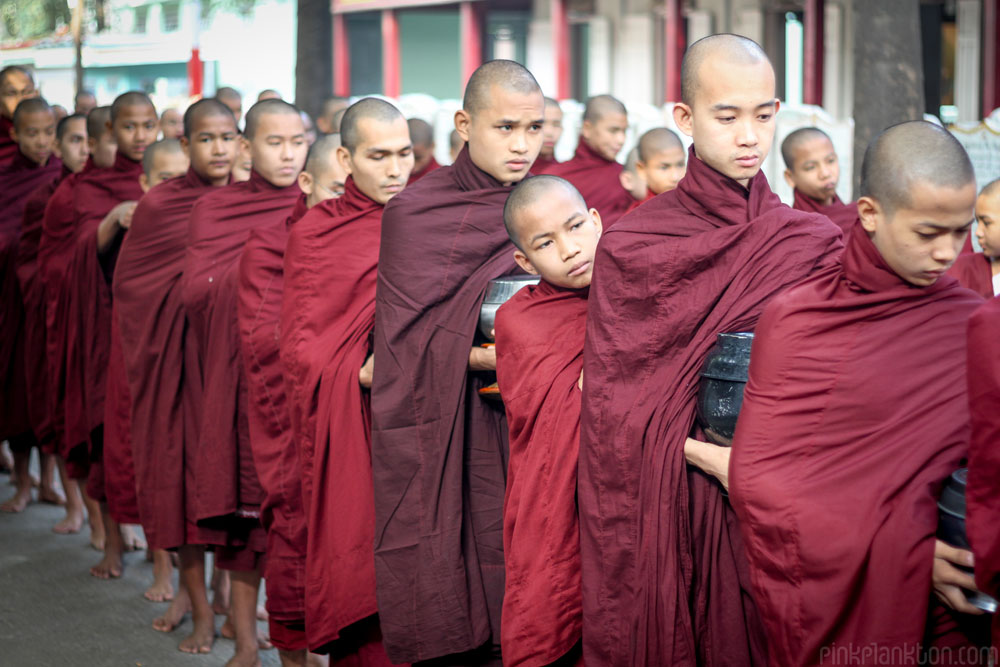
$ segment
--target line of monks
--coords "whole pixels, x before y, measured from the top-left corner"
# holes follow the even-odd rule
[[[13,451],[17,493],[3,508],[20,512],[33,497],[28,462],[32,446],[43,453],[41,500],[62,502],[50,479],[61,472],[67,513],[56,532],[80,531],[86,502],[92,524],[104,526],[104,558],[91,572],[102,579],[121,576],[126,524],[141,524],[155,562],[151,599],[172,601],[153,627],[169,633],[190,613],[193,630],[178,646],[187,653],[210,652],[217,631],[206,585],[206,551],[231,582],[224,635],[236,638],[232,665],[256,665],[261,646],[277,646],[283,664],[630,665],[995,664],[989,616],[970,596],[1000,590],[1000,241],[1000,183],[978,191],[969,157],[947,130],[920,120],[889,127],[866,148],[857,203],[837,199],[838,161],[829,137],[815,127],[795,131],[781,147],[796,205],[782,205],[759,170],[773,143],[778,106],[773,68],[758,44],[734,35],[712,35],[689,46],[674,123],[694,141],[690,150],[666,127],[645,133],[622,167],[628,112],[610,95],[588,99],[576,156],[561,164],[553,156],[563,117],[526,68],[509,60],[488,61],[472,75],[455,118],[451,166],[435,163],[431,127],[378,98],[329,101],[314,131],[298,109],[266,90],[241,121],[239,94],[230,89],[160,117],[142,92],[59,120],[20,66],[0,71],[0,216],[2,433]],[[736,435],[721,445],[695,416],[700,370],[719,333],[756,332]],[[967,465],[967,546],[938,539],[938,498],[950,475]],[[500,307],[491,337],[478,330],[481,303],[491,279],[528,273],[540,277]],[[256,636],[260,578],[265,578],[270,640]],[[971,253],[968,236],[975,221],[981,253]],[[503,403],[480,395],[496,381]]]

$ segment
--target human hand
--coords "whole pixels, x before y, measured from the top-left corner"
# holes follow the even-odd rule
[[[935,595],[947,606],[957,611],[973,615],[982,615],[984,611],[973,605],[966,598],[962,589],[977,591],[973,575],[959,569],[955,566],[973,567],[974,561],[973,555],[970,551],[951,546],[939,540],[935,540],[935,545],[932,575],[932,582]]]
[[[469,358],[469,369],[475,371],[496,371],[496,350],[494,346],[487,347],[473,346],[470,351]]]
[[[713,476],[719,481],[726,491],[728,491],[728,472],[731,449],[691,438],[687,438],[684,447],[685,458],[688,463],[697,467],[706,473]]]

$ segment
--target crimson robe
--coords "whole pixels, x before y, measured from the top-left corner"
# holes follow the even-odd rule
[[[260,506],[264,498],[249,442],[247,385],[240,352],[240,335],[237,315],[239,259],[251,231],[287,216],[301,193],[297,184],[277,188],[253,170],[249,180],[209,192],[198,200],[192,210],[181,287],[187,326],[185,349],[186,420],[185,453],[191,484],[187,500],[190,506],[189,520],[198,521],[197,538],[208,544],[261,554],[266,550],[266,535],[260,523]],[[244,560],[229,569],[254,568],[256,564]]]
[[[546,174],[552,173],[552,172],[557,166],[561,164],[555,157],[547,158],[539,155],[531,167],[531,173],[535,175]]]
[[[858,211],[856,202],[844,203],[835,194],[834,201],[829,205],[825,205],[803,194],[796,188],[793,193],[794,197],[793,208],[807,212],[820,214],[826,216],[840,228],[846,238],[858,218]]]
[[[979,308],[970,319],[968,330],[968,357],[967,374],[971,430],[967,487],[967,532],[975,559],[975,573],[978,588],[996,598],[1000,598],[1000,534],[997,530],[997,519],[1000,515],[1000,446],[1000,340],[1000,297],[995,297]],[[1000,617],[994,614],[992,639],[993,647],[1000,649]]]
[[[647,192],[645,198],[641,200],[634,200],[627,211],[629,213],[648,201],[652,200],[656,195],[652,191],[647,189]]]
[[[382,207],[360,191],[352,178],[348,178],[344,196],[319,203],[292,229],[285,260],[287,278],[282,313],[282,343],[301,436],[298,440],[308,535],[306,565],[305,610],[309,648],[326,653],[348,627],[362,621],[375,625],[377,608],[373,545],[375,541],[375,509],[373,500],[371,450],[371,417],[369,393],[359,385],[358,373],[370,352],[370,338],[374,325],[376,280]],[[374,663],[390,664],[382,648],[372,647]]]
[[[743,547],[734,516],[714,478],[686,465],[683,444],[694,428],[699,371],[719,332],[752,331],[767,300],[835,259],[842,247],[840,230],[824,217],[791,210],[772,192],[762,171],[749,180],[749,190],[700,161],[691,149],[687,173],[676,189],[654,198],[602,236],[597,252],[588,314],[579,475],[584,624],[584,657],[587,663],[603,665],[760,665],[765,655],[761,625],[751,596]]]
[[[757,326],[750,371],[731,454],[730,493],[747,546],[755,597],[765,624],[772,665],[836,664],[835,646],[876,647],[880,651],[916,656],[924,635],[931,598],[931,573],[938,516],[937,502],[943,483],[966,457],[969,435],[965,364],[953,360],[966,358],[967,319],[983,301],[947,276],[924,288],[916,288],[892,272],[860,224],[853,229],[840,265],[826,269],[770,301]]]
[[[386,648],[393,662],[413,662],[477,649],[488,642],[497,643],[503,592],[502,509],[508,456],[506,420],[502,408],[479,398],[477,390],[493,382],[493,373],[471,373],[468,368],[469,351],[475,341],[481,304],[489,280],[516,272],[513,250],[502,221],[502,209],[510,190],[474,165],[465,147],[454,164],[437,170],[390,200],[383,215],[374,334],[375,373],[372,397],[372,459],[375,499],[375,558],[378,607]]]
[[[543,280],[536,286],[526,286],[500,307],[496,315],[497,373],[510,431],[510,455],[504,511],[504,546],[506,581],[501,636],[504,665],[548,665],[565,656],[581,639],[582,613],[578,512],[576,500],[581,398],[578,383],[582,369],[588,289],[574,290],[556,287]]]
[[[424,168],[419,171],[415,171],[411,173],[407,182],[408,184],[412,184],[424,176],[437,169],[441,166],[433,156],[430,161]]]
[[[14,160],[19,152],[18,144],[14,141],[10,134],[13,127],[13,120],[4,116],[0,115],[0,168],[4,167],[9,163]]]
[[[571,160],[555,165],[546,173],[561,177],[573,184],[583,197],[588,207],[595,208],[600,213],[605,230],[618,221],[633,204],[634,198],[621,184],[619,176],[624,166],[616,161],[606,159],[595,151],[581,138],[574,156]]]
[[[992,265],[990,258],[981,252],[971,254],[961,254],[949,270],[948,274],[957,279],[962,286],[975,292],[986,299],[990,299],[994,297]]]

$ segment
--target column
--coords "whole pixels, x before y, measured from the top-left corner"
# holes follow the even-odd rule
[[[473,73],[482,63],[483,39],[483,30],[481,18],[477,3],[467,0],[460,3],[460,32],[462,72],[462,80],[461,85],[463,90]]]
[[[397,19],[394,10],[383,10],[381,14],[381,21],[383,45],[383,95],[392,98],[399,98],[401,87],[400,58],[399,31]]]
[[[563,100],[570,98],[571,94],[570,45],[569,22],[566,0],[551,0],[552,39],[555,53],[556,77],[556,99]]]
[[[824,0],[806,0],[804,11],[804,52],[803,75],[803,103],[823,106],[824,41]]]
[[[681,9],[681,0],[664,0],[664,98],[663,102],[681,102],[681,65],[685,48],[684,27]]]
[[[348,33],[344,13],[335,13],[333,17],[333,51],[334,95],[341,97],[349,97],[351,88],[350,75],[350,53]]]

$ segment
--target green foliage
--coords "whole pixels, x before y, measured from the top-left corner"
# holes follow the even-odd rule
[[[4,37],[18,39],[31,39],[49,35],[56,31],[60,26],[68,25],[71,19],[71,13],[66,0],[0,0],[0,20],[2,20]]]

